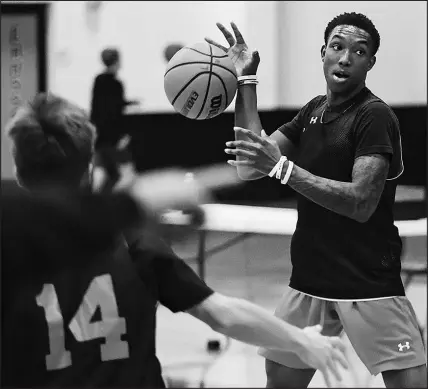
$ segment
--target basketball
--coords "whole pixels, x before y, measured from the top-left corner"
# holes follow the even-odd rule
[[[175,110],[182,115],[190,119],[203,120],[212,118],[222,113],[233,101],[237,88],[237,77],[234,65],[226,53],[217,47],[205,42],[184,47],[175,54],[168,63],[164,77],[164,90],[169,101]]]

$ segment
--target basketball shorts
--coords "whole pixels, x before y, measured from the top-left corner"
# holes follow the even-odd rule
[[[357,354],[372,375],[376,375],[386,370],[399,370],[418,366],[426,364],[426,353],[424,341],[419,328],[415,312],[409,300],[404,296],[398,296],[389,298],[363,301],[335,301],[316,298],[288,287],[275,312],[276,316],[293,325],[302,328],[319,324],[323,326],[322,334],[328,336],[339,336],[344,330]],[[299,369],[311,368],[301,361],[296,354],[260,348],[258,353],[267,359],[288,367]]]

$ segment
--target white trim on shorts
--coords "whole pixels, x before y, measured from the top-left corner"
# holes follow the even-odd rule
[[[399,296],[391,296],[374,298],[362,299],[334,299],[321,297],[309,294],[290,287],[290,289],[292,289],[298,292],[306,295],[311,297],[323,300],[339,302],[346,302],[365,301],[371,301],[387,299],[398,297],[401,297]]]

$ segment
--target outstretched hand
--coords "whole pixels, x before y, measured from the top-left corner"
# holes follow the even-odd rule
[[[241,157],[241,160],[228,160],[227,163],[235,167],[244,166],[249,166],[267,175],[275,167],[281,156],[281,152],[277,143],[277,142],[272,139],[262,130],[262,137],[250,130],[244,129],[240,127],[235,127],[236,138],[241,138],[246,137],[250,140],[237,140],[225,142],[227,147],[224,153]]]
[[[330,337],[321,335],[322,328],[319,324],[315,326],[307,327],[303,329],[304,333],[308,337],[309,345],[303,352],[299,353],[299,357],[307,364],[316,369],[320,370],[325,380],[327,387],[333,387],[331,375],[339,382],[342,378],[340,373],[339,364],[345,369],[348,369],[348,363],[345,354],[346,348],[342,340],[338,337]]]
[[[223,34],[230,46],[229,49],[209,38],[204,38],[207,42],[221,49],[228,54],[229,58],[231,59],[235,66],[238,76],[247,75],[255,75],[260,61],[259,52],[249,49],[241,33],[235,23],[231,21],[231,24],[235,37],[220,23],[216,23],[217,26]]]

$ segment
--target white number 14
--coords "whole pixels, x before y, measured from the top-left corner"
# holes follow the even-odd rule
[[[94,278],[89,286],[79,307],[68,327],[77,341],[81,342],[103,337],[106,341],[101,346],[101,361],[129,358],[128,342],[121,340],[121,336],[126,333],[126,322],[124,318],[119,317],[116,299],[114,292],[112,280],[110,275],[106,274]],[[71,354],[65,347],[64,325],[62,315],[54,285],[50,284],[45,284],[42,291],[36,298],[37,304],[44,309],[49,333],[49,353],[46,357],[46,370],[53,370],[65,368],[72,364]],[[91,320],[98,306],[100,310],[102,320],[92,323]]]

